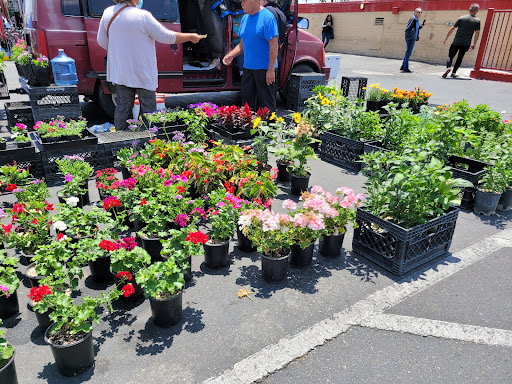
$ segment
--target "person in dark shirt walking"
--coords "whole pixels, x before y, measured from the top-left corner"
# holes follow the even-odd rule
[[[405,39],[407,48],[404,57],[400,71],[407,73],[411,73],[409,66],[409,59],[412,54],[415,43],[419,38],[419,31],[425,23],[425,19],[422,25],[419,24],[419,19],[422,13],[422,8],[416,8],[414,12],[413,17],[409,20],[405,30]]]
[[[333,35],[333,19],[331,14],[328,14],[326,18],[322,24],[322,41],[324,44],[324,49],[326,48],[330,41]]]
[[[451,77],[455,78],[459,76],[456,73],[462,62],[462,60],[466,52],[470,49],[474,50],[480,34],[480,21],[476,16],[479,10],[479,4],[473,3],[469,9],[469,15],[461,16],[449,30],[446,37],[443,42],[445,45],[447,40],[454,30],[457,29],[454,39],[449,49],[449,53],[447,63],[447,68],[445,72],[442,76],[442,78],[446,78],[451,70],[453,58],[457,55],[457,57],[451,76]],[[473,45],[471,42],[474,33]]]

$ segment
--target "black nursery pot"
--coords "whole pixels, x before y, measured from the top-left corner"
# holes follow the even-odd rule
[[[189,282],[192,278],[192,265],[191,260],[192,262],[192,256],[188,256],[185,260],[188,265],[189,265],[184,272],[184,278],[185,282]]]
[[[269,257],[262,254],[261,256],[262,274],[264,280],[270,283],[278,283],[283,281],[286,279],[287,275],[289,260],[289,255],[282,257],[277,258],[273,257]]]
[[[342,244],[344,239],[344,233],[337,235],[324,235],[320,238],[319,243],[319,253],[325,257],[330,257],[332,258],[339,257],[341,253]]]
[[[140,285],[135,282],[135,278],[133,277],[134,278],[130,281],[125,281],[125,284],[132,284],[134,288],[135,292],[131,295],[128,298],[123,295],[120,296],[120,300],[126,302],[133,302],[139,300],[144,294],[144,290]],[[116,284],[119,284],[119,279],[116,277]],[[122,289],[122,285],[118,288]],[[114,273],[113,275],[116,276]]]
[[[298,268],[306,268],[310,266],[312,262],[313,253],[314,249],[314,241],[307,248],[303,249],[297,244],[293,244],[291,247],[291,252],[289,260],[289,264],[293,267]]]
[[[15,357],[15,352],[14,352],[9,361],[4,367],[0,368],[0,383],[5,384],[18,384],[18,382],[15,365],[14,359]]]
[[[122,167],[121,171],[123,179],[125,180],[130,178],[131,176],[131,172],[127,169],[129,168],[123,167]]]
[[[23,148],[30,147],[32,145],[31,141],[27,141],[29,142],[18,142],[16,143],[18,148]]]
[[[7,298],[4,294],[0,298],[0,319],[4,320],[9,318],[15,315],[19,312],[19,304],[18,300],[17,291],[16,291]]]
[[[33,305],[29,300],[28,305],[30,309],[35,315],[38,322],[39,327],[43,335],[44,335],[46,331],[53,323],[54,322],[50,320],[49,316],[53,311],[53,309],[50,309],[43,313],[42,314],[37,311],[33,309]]]
[[[29,280],[30,283],[32,287],[39,287],[39,280],[40,280],[46,277],[44,276],[38,276],[32,277],[27,274],[28,270],[35,266],[35,263],[32,263],[27,266],[27,271],[26,269],[25,275]]]
[[[165,261],[164,260],[161,255],[162,248],[162,244],[160,240],[160,238],[154,238],[140,237],[142,242],[142,248],[148,252],[148,253],[151,257],[151,262],[153,263],[161,261]]]
[[[30,85],[37,86],[50,86],[50,65],[45,68],[34,65],[31,64],[30,70],[28,72],[28,80]]]
[[[176,324],[180,322],[182,317],[182,290],[178,294],[169,299],[161,300],[153,298],[149,298],[150,304],[153,320],[155,325],[166,328],[171,327]]]
[[[49,344],[56,362],[59,372],[65,376],[75,376],[84,372],[94,364],[94,354],[92,332],[90,332],[82,339],[71,344],[63,345],[53,345],[49,339],[50,333],[54,325],[51,325],[46,331],[44,337],[45,342]]]
[[[7,144],[8,143],[4,140],[6,139],[1,139],[0,142],[0,150],[6,150]]]
[[[291,194],[295,196],[300,196],[302,192],[307,191],[308,189],[309,181],[310,177],[310,173],[309,173],[305,176],[299,176],[295,174],[291,174]]]
[[[100,257],[93,261],[88,261],[88,263],[93,281],[99,283],[105,283],[109,282],[113,280],[113,276],[111,270],[110,271],[111,259],[109,255],[108,256]]]
[[[278,170],[277,175],[277,180],[283,182],[289,182],[291,178],[291,174],[290,173],[287,169],[289,163],[283,163],[277,162],[277,166]]]
[[[237,227],[237,234],[238,246],[239,250],[244,251],[242,252],[250,253],[255,252],[257,248],[253,245],[250,239],[242,232],[240,228]]]
[[[224,268],[229,265],[229,241],[219,244],[215,244],[207,243],[203,244],[205,261],[206,266],[212,269]]]

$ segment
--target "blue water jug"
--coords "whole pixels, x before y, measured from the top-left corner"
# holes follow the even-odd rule
[[[56,57],[51,60],[53,74],[54,74],[55,83],[58,85],[74,85],[78,83],[77,73],[76,71],[75,60],[69,57],[65,54],[63,49],[59,49]]]

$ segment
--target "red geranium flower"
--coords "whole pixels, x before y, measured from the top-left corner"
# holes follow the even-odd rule
[[[144,197],[140,203],[141,206],[148,204],[147,203],[146,199]]]
[[[121,203],[116,196],[110,196],[103,200],[103,207],[105,210],[109,210],[112,208],[120,207]]]
[[[59,233],[57,236],[57,241],[63,240],[61,239],[65,236],[64,233]]]
[[[122,290],[125,297],[128,297],[135,293],[135,290],[132,284],[128,284],[124,286],[123,286]]]
[[[137,243],[134,236],[131,236],[117,241],[117,247],[118,249],[122,247],[128,251],[132,251],[137,245]]]
[[[130,272],[126,271],[121,271],[117,273],[117,278],[119,279],[123,279],[131,281],[133,277],[132,276]]]
[[[108,252],[117,250],[118,249],[118,245],[115,243],[105,239],[101,241],[99,245],[102,250],[104,250],[108,251]]]
[[[22,213],[27,211],[26,210],[24,204],[17,203],[13,205],[12,212],[16,214]]]
[[[35,287],[31,288],[29,295],[26,295],[35,303],[39,302],[44,296],[52,293],[52,292],[49,286],[45,285],[44,285],[40,287]]]
[[[7,184],[6,190],[9,192],[11,192],[18,187],[17,186],[16,184]]]
[[[179,193],[183,193],[185,192],[185,188],[182,186],[178,186],[177,189]]]
[[[2,228],[3,228],[5,234],[7,234],[11,232],[12,228],[12,224],[6,225],[2,224]]]
[[[207,235],[200,231],[194,232],[190,231],[187,236],[185,241],[189,241],[195,244],[203,244],[207,242],[209,240]]]

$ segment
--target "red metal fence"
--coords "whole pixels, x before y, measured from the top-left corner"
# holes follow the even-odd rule
[[[488,12],[474,69],[469,76],[474,78],[503,81],[512,82],[512,11],[508,10],[497,10],[490,8]]]

